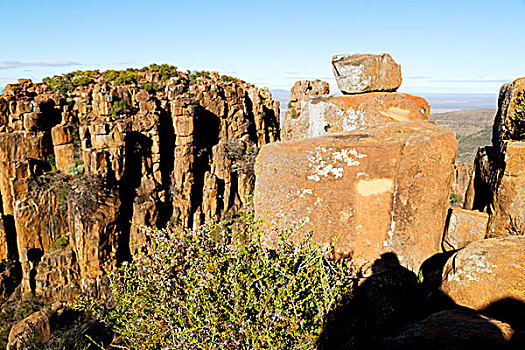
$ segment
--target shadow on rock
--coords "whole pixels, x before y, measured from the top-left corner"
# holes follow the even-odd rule
[[[332,311],[327,317],[325,327],[318,341],[318,349],[348,349],[369,347],[377,343],[377,340],[397,330],[400,326],[408,324],[420,318],[420,312],[423,301],[423,294],[418,285],[417,275],[400,265],[397,256],[393,253],[385,253],[378,259],[372,262],[367,262],[362,266],[354,283],[353,294],[342,306]]]
[[[421,267],[422,281],[412,272],[400,265],[396,255],[392,253],[383,254],[379,260],[364,262],[354,283],[353,292],[342,305],[327,315],[325,327],[318,340],[318,350],[369,349],[457,350],[464,349],[525,349],[525,333],[520,330],[525,329],[525,303],[512,299],[499,300],[479,312],[456,304],[453,300],[439,290],[444,265],[453,252],[437,254],[426,261]],[[360,266],[363,261],[356,261]]]

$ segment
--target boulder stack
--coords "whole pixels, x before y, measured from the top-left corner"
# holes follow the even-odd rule
[[[354,130],[360,127],[392,122],[415,120],[425,120],[429,118],[430,108],[427,101],[420,97],[395,92],[401,83],[401,72],[400,67],[388,54],[374,55],[335,55],[332,60],[333,71],[340,89],[344,95],[330,95],[322,89],[313,89],[309,87],[322,82],[298,81],[292,89],[290,108],[284,119],[281,136],[281,140],[295,140],[327,134]],[[303,92],[300,99],[295,98],[298,90]]]

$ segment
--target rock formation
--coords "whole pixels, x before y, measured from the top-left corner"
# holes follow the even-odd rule
[[[343,96],[332,95],[314,96],[302,100],[299,108],[295,110],[295,115],[287,114],[283,123],[282,140],[300,139],[318,136],[329,133],[335,133],[354,130],[363,126],[374,125],[389,122],[416,120],[424,120],[429,118],[430,108],[427,102],[423,98],[401,93],[381,92],[371,92],[371,93]]]
[[[383,252],[395,252],[404,266],[418,267],[424,260],[439,251],[447,212],[457,147],[457,143],[453,131],[426,121],[390,123],[359,129],[349,133],[333,134],[297,141],[279,142],[265,145],[258,156],[256,166],[256,185],[254,199],[255,209],[258,214],[265,217],[269,225],[284,228],[304,220],[303,227],[305,231],[312,229],[317,242],[328,245],[336,237],[336,253],[343,255],[374,257]]]
[[[351,131],[360,127],[391,122],[428,119],[430,114],[430,107],[425,99],[407,94],[393,92],[401,85],[401,75],[400,66],[395,63],[389,55],[335,55],[332,61],[335,76],[341,91],[345,94],[350,92],[354,95],[339,96],[335,95],[328,95],[328,84],[320,81],[298,81],[291,90],[290,107],[284,118],[281,136],[281,140],[293,140],[319,136],[324,134]]]
[[[474,242],[451,256],[444,267],[443,282],[440,289],[457,304],[477,310],[481,310],[499,301],[510,299],[517,301],[525,302],[524,286],[525,282],[525,262],[523,258],[525,254],[525,237],[510,237],[486,239]]]
[[[36,84],[26,79],[7,86],[0,98],[0,190],[2,207],[0,231],[0,258],[21,262],[22,290],[39,297],[44,301],[70,300],[81,292],[89,292],[103,297],[105,289],[103,272],[128,259],[147,240],[135,225],[164,226],[168,223],[196,228],[207,219],[231,217],[246,201],[254,186],[253,165],[257,152],[262,145],[279,139],[279,105],[272,98],[267,89],[259,89],[242,81],[214,73],[186,74],[171,69],[169,76],[155,69],[141,71],[77,72]],[[80,79],[86,79],[84,84],[69,86]],[[135,81],[125,81],[130,74]]]
[[[460,249],[475,241],[484,239],[486,235],[488,219],[488,214],[481,212],[454,208],[450,210],[447,228],[444,235],[443,242],[443,250],[447,251]]]
[[[345,94],[381,91],[396,91],[402,83],[401,72],[401,67],[387,54],[374,55],[368,54],[352,54],[350,55],[335,55],[332,59],[332,67],[339,89]]]

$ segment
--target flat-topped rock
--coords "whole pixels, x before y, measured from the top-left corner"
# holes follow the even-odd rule
[[[395,252],[404,266],[417,268],[423,260],[439,251],[447,212],[457,147],[457,141],[452,130],[427,121],[389,123],[340,134],[331,134],[304,140],[271,143],[262,147],[256,162],[256,181],[254,203],[257,216],[266,218],[266,224],[271,227],[286,228],[304,220],[303,231],[314,230],[314,240],[322,244],[328,244],[337,236],[336,254],[375,257],[384,252]]]
[[[374,54],[351,54],[349,55],[336,55],[332,57],[332,67],[339,88],[343,94],[350,94],[379,91],[396,91],[400,86],[402,81],[400,65],[395,62],[390,55],[386,54],[372,55]]]
[[[424,98],[402,93],[380,92],[374,92],[365,94],[341,96],[331,95],[305,97],[299,102],[299,106],[295,109],[296,113],[288,113],[284,118],[281,136],[282,140],[302,139],[332,133],[351,131],[359,127],[375,125],[383,123],[416,120],[425,120],[429,118],[430,112],[430,106]]]

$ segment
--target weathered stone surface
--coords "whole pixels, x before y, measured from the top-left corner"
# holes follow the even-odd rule
[[[515,329],[509,324],[468,311],[450,310],[444,310],[431,315],[423,320],[407,327],[397,335],[383,340],[383,349],[436,350],[485,349],[505,349],[525,344],[525,338],[523,332]]]
[[[32,341],[37,341],[44,342],[50,338],[50,326],[48,318],[43,311],[38,311],[17,323],[11,328],[8,339],[7,350],[13,350],[24,349],[26,344]]]
[[[459,208],[463,208],[466,202],[467,192],[469,191],[469,187],[473,187],[473,178],[474,168],[473,164],[469,163],[460,162],[456,162],[455,167],[454,178],[452,186],[451,195],[451,203],[453,207]],[[470,210],[472,204],[470,204]]]
[[[494,146],[497,150],[501,150],[504,145],[504,141],[509,140],[521,140],[525,139],[525,111],[519,106],[520,102],[524,101],[525,83],[525,78],[519,78],[511,83],[507,83],[502,86],[500,90],[498,102],[498,110],[494,120],[492,141]]]
[[[485,146],[478,149],[474,163],[474,172],[472,182],[467,191],[464,209],[472,210],[470,209],[487,212],[492,205],[492,196],[501,172],[501,154],[496,151],[494,147],[490,146]]]
[[[453,208],[450,213],[448,225],[443,240],[443,249],[446,251],[460,249],[475,241],[484,239],[486,235],[488,219],[489,218],[488,214],[483,212],[466,210],[457,208]]]
[[[306,140],[273,143],[262,147],[256,162],[256,182],[254,202],[257,215],[266,219],[267,225],[284,229],[304,219],[303,230],[313,229],[315,241],[328,245],[337,236],[336,250],[344,254],[374,257],[383,252],[395,252],[404,266],[417,268],[424,259],[439,251],[448,207],[457,143],[453,131],[426,121],[388,123],[347,133],[326,135]]]
[[[21,293],[31,293],[44,302],[55,300],[71,300],[82,291],[103,299],[107,286],[104,273],[130,257],[147,240],[132,223],[163,227],[168,223],[196,227],[212,217],[222,218],[236,212],[246,201],[254,186],[253,165],[255,156],[262,145],[279,138],[279,103],[273,100],[268,89],[261,89],[240,80],[222,79],[217,73],[191,81],[187,73],[180,73],[164,82],[156,72],[144,73],[141,84],[118,86],[101,75],[94,76],[91,84],[71,90],[68,100],[51,91],[47,84],[34,84],[29,80],[7,87],[0,96],[0,192],[3,209],[0,233],[0,258],[17,259],[21,266]],[[147,82],[155,86],[155,91],[149,92],[138,87]]]
[[[355,130],[356,128],[384,123],[414,120],[423,120],[429,118],[430,108],[427,101],[423,98],[401,93],[376,92],[364,94],[347,96],[334,96],[328,95],[303,98],[300,102],[300,108],[296,108],[297,113],[286,115],[283,124],[282,140],[292,140],[318,136],[330,133],[335,133]]]
[[[457,252],[449,259],[444,268],[443,279],[441,290],[457,304],[478,310],[483,309],[498,301],[508,298],[525,303],[525,262],[523,258],[525,254],[525,236],[486,239],[474,242]]]
[[[504,164],[495,175],[498,175],[498,180],[492,183],[492,209],[489,221],[488,232],[488,237],[496,237],[516,234],[525,235],[525,142],[511,141],[506,141],[503,148]]]
[[[402,83],[401,72],[401,67],[387,54],[374,55],[370,54],[353,54],[351,55],[337,55],[332,57],[332,68],[340,90],[345,94],[380,91],[396,91]]]

